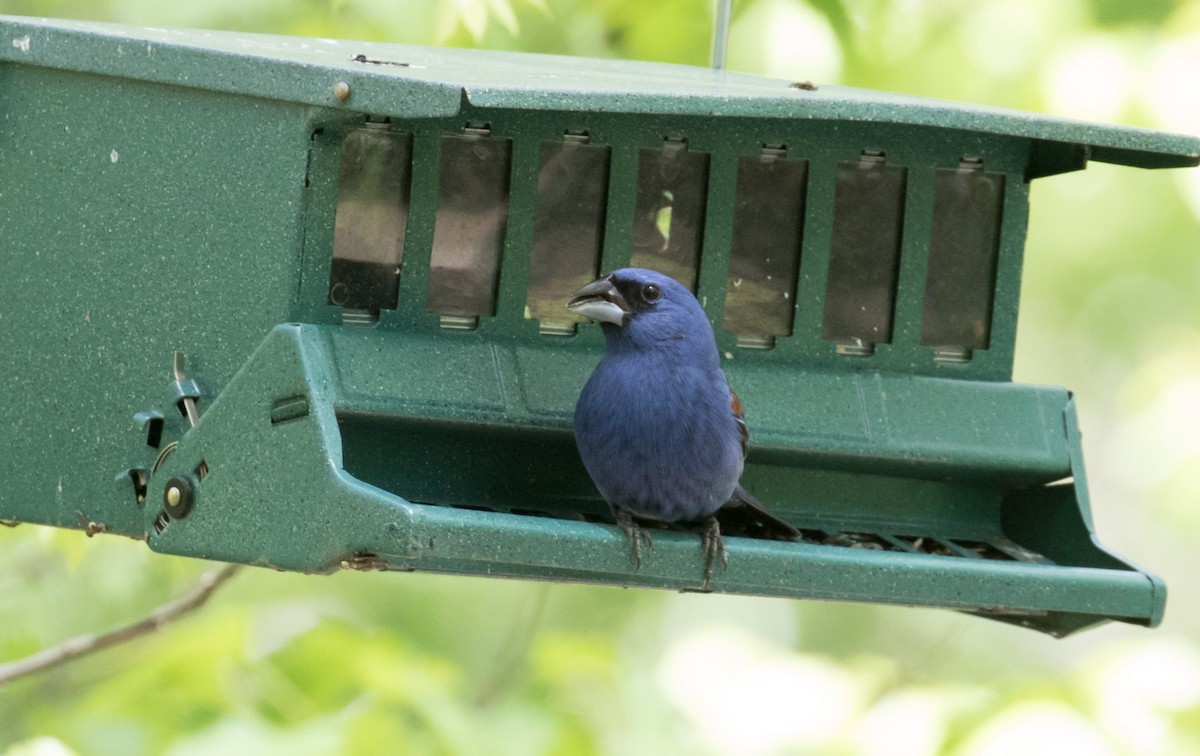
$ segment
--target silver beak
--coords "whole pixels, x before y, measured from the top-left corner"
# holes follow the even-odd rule
[[[597,322],[608,323],[623,327],[633,312],[627,302],[617,289],[610,276],[596,280],[579,289],[567,304],[567,308],[573,312]]]

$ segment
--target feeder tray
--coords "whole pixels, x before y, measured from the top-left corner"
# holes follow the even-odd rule
[[[599,328],[579,325],[564,301],[600,271],[631,265],[658,268],[693,288],[715,324],[726,371],[747,407],[752,443],[743,484],[804,535],[798,543],[729,536],[729,568],[711,581],[716,592],[948,607],[1061,635],[1111,619],[1152,626],[1163,616],[1164,583],[1105,550],[1094,535],[1073,400],[1068,390],[1010,382],[1030,180],[1102,161],[1146,168],[1196,166],[1196,138],[678,66],[9,18],[0,18],[0,106],[0,224],[8,254],[0,287],[3,435],[0,518],[141,537],[160,552],[315,573],[347,568],[428,571],[690,590],[703,585],[697,535],[663,529],[635,572],[620,534],[581,465],[570,430],[574,401],[604,348]]]

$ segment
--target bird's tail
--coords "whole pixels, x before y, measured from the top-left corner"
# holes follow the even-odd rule
[[[778,540],[797,540],[801,535],[798,529],[767,511],[759,501],[739,484],[730,500],[718,511],[717,516],[722,532],[729,535]]]

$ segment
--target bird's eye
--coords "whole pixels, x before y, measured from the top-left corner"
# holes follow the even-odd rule
[[[642,288],[642,298],[648,303],[657,301],[661,298],[662,294],[660,287],[654,284],[649,284]]]

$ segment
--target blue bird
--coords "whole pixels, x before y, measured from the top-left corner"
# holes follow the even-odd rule
[[[582,287],[567,304],[569,310],[600,323],[606,339],[606,352],[582,391],[575,408],[574,427],[579,452],[589,474],[628,540],[635,568],[640,565],[641,545],[652,546],[648,532],[640,527],[636,517],[665,523],[700,523],[705,587],[716,560],[728,565],[717,513],[737,510],[739,518],[770,538],[795,539],[800,533],[789,524],[769,514],[740,484],[749,437],[740,403],[723,373],[711,324],[694,294],[670,277],[649,269],[625,268]]]

